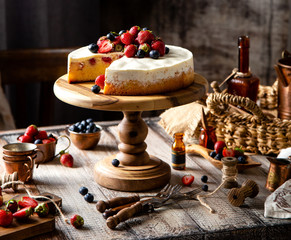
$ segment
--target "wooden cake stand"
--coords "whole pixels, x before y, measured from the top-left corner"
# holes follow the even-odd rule
[[[121,142],[118,146],[119,151],[116,155],[110,156],[96,163],[94,169],[94,178],[97,183],[108,188],[123,191],[142,191],[154,189],[163,186],[168,183],[171,176],[171,169],[169,165],[156,157],[149,155],[146,151],[147,144],[144,141],[148,133],[148,128],[141,116],[142,111],[146,111],[166,109],[185,104],[190,103],[203,97],[208,91],[208,81],[199,74],[195,74],[195,83],[185,89],[174,92],[156,95],[142,96],[121,96],[105,95],[101,93],[95,95],[91,90],[93,82],[87,83],[69,84],[67,80],[67,74],[61,77],[54,83],[54,94],[61,100],[72,105],[90,109],[116,111],[123,111],[124,117],[118,126],[119,136]],[[120,161],[119,167],[114,167],[111,163],[115,157]]]

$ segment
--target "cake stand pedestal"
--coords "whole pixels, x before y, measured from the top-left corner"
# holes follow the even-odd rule
[[[118,127],[120,142],[118,146],[119,152],[115,154],[97,162],[94,167],[94,178],[97,183],[105,187],[116,190],[125,191],[142,191],[154,189],[163,186],[169,182],[171,175],[171,169],[169,165],[160,159],[147,153],[145,140],[148,133],[148,128],[141,116],[142,111],[146,111],[166,109],[185,104],[190,103],[203,97],[208,90],[208,81],[199,74],[195,74],[195,82],[187,88],[177,91],[158,95],[140,96],[119,96],[105,95],[101,93],[95,95],[91,90],[92,83],[87,83],[69,84],[67,81],[67,74],[61,77],[54,83],[54,94],[61,100],[72,105],[86,108],[99,110],[122,111],[124,116]],[[120,162],[119,167],[114,167],[111,162],[116,157]]]

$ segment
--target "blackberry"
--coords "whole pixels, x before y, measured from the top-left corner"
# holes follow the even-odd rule
[[[89,51],[91,51],[93,53],[97,53],[99,48],[97,44],[95,43],[91,43],[91,45],[90,43],[88,47]]]
[[[213,152],[210,152],[209,156],[210,154],[210,157],[215,158],[216,154],[216,151],[211,151]]]
[[[88,189],[86,187],[82,187],[79,189],[79,193],[84,196],[85,195],[88,193]]]
[[[208,184],[207,186],[206,184],[202,186],[202,190],[204,191],[208,191]]]
[[[118,159],[114,159],[112,160],[112,164],[114,167],[118,167],[120,163]]]
[[[221,153],[218,153],[214,158],[214,159],[219,160],[221,160],[223,156]]]
[[[93,85],[91,88],[91,90],[92,92],[97,94],[98,93],[100,92],[101,88],[97,85]]]
[[[201,177],[201,181],[205,183],[208,181],[208,177],[205,175],[204,175]]]
[[[149,53],[149,57],[153,58],[154,59],[158,59],[160,56],[159,52],[156,50],[151,50]]]
[[[92,203],[94,199],[94,197],[91,193],[87,193],[84,197],[85,201],[90,202],[88,203]]]

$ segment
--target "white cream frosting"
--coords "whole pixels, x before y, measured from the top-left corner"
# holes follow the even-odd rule
[[[125,56],[113,62],[106,70],[106,82],[118,84],[120,82],[130,80],[134,80],[145,83],[158,81],[161,79],[172,77],[180,74],[178,73],[187,72],[191,69],[194,71],[194,67],[193,56],[191,52],[187,49],[175,46],[170,45],[166,46],[170,49],[169,53],[157,59],[153,59],[149,57],[141,58],[133,57],[135,58],[128,58]]]

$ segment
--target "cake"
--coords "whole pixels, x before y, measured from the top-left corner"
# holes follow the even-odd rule
[[[110,36],[99,38],[97,44],[83,47],[71,52],[68,56],[68,83],[91,81],[95,81],[96,84],[93,92],[98,93],[102,88],[104,94],[113,95],[146,95],[162,93],[176,90],[187,87],[194,82],[194,71],[193,54],[188,50],[181,47],[169,45],[166,46],[160,38],[156,38],[149,30],[140,30],[136,35],[132,34],[131,29],[117,36],[113,36],[110,41]],[[103,83],[100,84],[100,79],[97,81],[99,75],[103,76]]]

